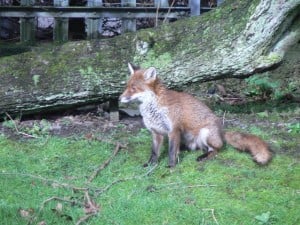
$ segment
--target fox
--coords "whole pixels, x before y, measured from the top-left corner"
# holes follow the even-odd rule
[[[155,66],[143,69],[128,62],[130,75],[124,92],[120,95],[119,99],[121,103],[138,102],[140,111],[145,127],[152,133],[152,144],[150,158],[144,165],[157,164],[160,154],[160,150],[163,143],[164,137],[168,136],[168,167],[175,167],[177,162],[181,144],[191,150],[202,150],[203,154],[198,157],[196,161],[203,161],[209,159],[214,158],[226,142],[238,150],[248,152],[252,155],[254,161],[261,165],[266,165],[272,158],[271,150],[266,142],[257,136],[250,134],[232,131],[224,131],[221,119],[217,117],[209,107],[192,95],[184,92],[180,92],[173,90],[167,88],[158,76]]]

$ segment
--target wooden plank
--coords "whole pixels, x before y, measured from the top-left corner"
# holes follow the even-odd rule
[[[30,44],[34,44],[35,42],[36,23],[36,18],[32,17],[20,18],[20,41],[23,43]],[[20,6],[29,6],[34,4],[35,0],[21,0],[20,4],[22,5]]]
[[[122,33],[129,32],[135,32],[136,30],[136,19],[134,18],[122,18],[122,26],[121,31]],[[121,4],[122,6],[131,7],[136,7],[136,0],[121,0]]]
[[[190,10],[191,16],[196,16],[200,15],[201,9],[201,0],[189,0],[189,6],[191,10],[191,12]]]
[[[54,16],[55,20],[54,18],[53,36],[53,40],[56,42],[64,42],[68,41],[69,25],[69,19],[65,17],[58,17]],[[68,0],[54,0],[53,2],[54,6],[59,7],[64,7],[68,6],[69,3]]]
[[[87,18],[85,19],[87,38],[90,39],[95,39],[99,37],[99,33],[101,33],[102,27],[102,23],[103,19],[101,18],[95,19]],[[101,7],[103,4],[102,0],[88,0],[87,5],[89,7],[93,7],[98,6],[96,7]]]

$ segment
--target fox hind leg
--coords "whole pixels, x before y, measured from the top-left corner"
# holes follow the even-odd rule
[[[222,137],[218,131],[212,132],[207,128],[202,128],[199,133],[198,142],[201,148],[205,150],[204,154],[200,155],[197,159],[197,161],[202,161],[214,158],[217,153],[219,149],[221,149],[223,145],[223,141]]]
[[[176,160],[178,159],[178,155],[180,150],[180,131],[174,131],[168,134],[169,142],[169,167],[174,167],[176,164]]]

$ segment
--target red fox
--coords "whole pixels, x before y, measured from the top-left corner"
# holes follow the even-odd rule
[[[161,146],[163,142],[164,136],[168,136],[169,144],[169,148],[168,152],[169,158],[169,167],[175,167],[179,152],[181,139],[185,140],[185,144],[190,150],[202,149],[205,153],[197,158],[198,161],[214,157],[226,142],[230,144],[241,151],[249,151],[252,155],[254,160],[259,164],[267,164],[270,160],[272,156],[267,144],[261,139],[254,135],[235,132],[224,132],[222,126],[221,120],[203,103],[187,93],[173,91],[166,88],[158,77],[155,68],[141,69],[129,63],[128,66],[131,74],[125,90],[120,97],[121,103],[127,103],[133,101],[137,101],[140,103],[139,107],[145,126],[152,134],[152,148],[150,158],[145,165],[157,163],[159,156]]]

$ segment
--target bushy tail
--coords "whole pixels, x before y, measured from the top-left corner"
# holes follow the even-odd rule
[[[266,164],[271,160],[272,156],[272,154],[269,148],[267,143],[257,136],[251,134],[247,134],[238,132],[225,132],[225,138],[226,142],[241,151],[246,151],[250,152],[253,157],[254,161],[255,161],[259,164],[265,165]]]

